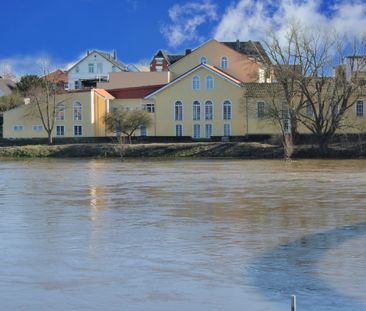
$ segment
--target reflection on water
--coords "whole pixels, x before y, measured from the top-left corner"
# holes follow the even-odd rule
[[[354,229],[366,220],[365,201],[366,161],[200,161],[128,161],[37,160],[33,161],[2,161],[0,165],[0,310],[78,309],[103,310],[283,310],[289,309],[289,296],[295,292],[302,310],[364,310],[366,301],[360,296],[365,283],[352,284],[353,295],[348,291],[350,280],[346,275],[357,275],[359,281],[366,276],[364,258],[360,252],[355,255],[350,250],[364,241],[364,231]],[[344,266],[340,275],[339,268],[341,262],[353,263]],[[327,302],[317,298],[322,295],[328,298]]]

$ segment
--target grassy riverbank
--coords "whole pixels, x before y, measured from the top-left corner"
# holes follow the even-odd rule
[[[268,144],[242,142],[238,143],[209,143],[167,143],[145,144],[138,144],[126,145],[122,147],[118,144],[109,143],[95,144],[42,145],[35,145],[4,147],[0,147],[0,157],[4,157],[19,158],[24,157],[28,158],[45,157],[65,158],[84,157],[97,158],[120,157],[122,153],[125,158],[158,157],[163,158],[208,157],[256,159],[283,158],[283,151],[280,146]],[[338,145],[332,145],[328,154],[324,157],[331,158],[357,158],[366,156],[366,148],[355,144],[346,147]],[[322,157],[316,148],[312,146],[301,145],[295,147],[294,158],[318,158]]]

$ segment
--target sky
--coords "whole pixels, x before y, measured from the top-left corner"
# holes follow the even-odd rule
[[[332,26],[342,34],[359,34],[361,29],[366,30],[366,0],[212,0],[98,0],[0,0],[0,74],[5,71],[13,71],[18,77],[27,73],[37,73],[39,60],[47,58],[54,67],[65,69],[75,62],[89,50],[94,49],[105,51],[117,50],[118,59],[127,64],[134,64],[149,61],[157,50],[164,49],[172,53],[179,53],[188,48],[194,48],[212,38],[224,41],[239,40],[260,40],[267,29],[274,29],[281,35],[285,34],[287,21],[296,19],[308,27]]]

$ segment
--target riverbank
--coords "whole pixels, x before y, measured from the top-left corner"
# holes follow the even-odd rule
[[[192,157],[225,158],[264,159],[270,159],[283,158],[283,151],[281,146],[251,142],[230,142],[224,143],[212,142],[202,143],[165,143],[143,144],[122,145],[110,143],[86,144],[51,145],[32,145],[22,146],[0,147],[0,157],[21,158],[51,157],[58,158],[73,158],[77,157],[100,158],[115,158],[119,157],[134,158],[154,157],[165,158],[188,158]],[[296,146],[294,150],[293,158],[357,158],[366,156],[366,146],[362,146],[356,144],[347,146],[337,145],[330,146],[329,153],[321,156],[316,147],[307,145]]]

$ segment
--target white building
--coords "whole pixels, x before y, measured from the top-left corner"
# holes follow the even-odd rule
[[[127,66],[118,60],[115,52],[112,54],[94,50],[92,51],[88,51],[86,56],[84,57],[75,64],[67,71],[68,77],[68,83],[67,87],[69,90],[90,88],[95,87],[97,82],[108,81],[108,74],[111,72],[115,72],[130,71]]]

